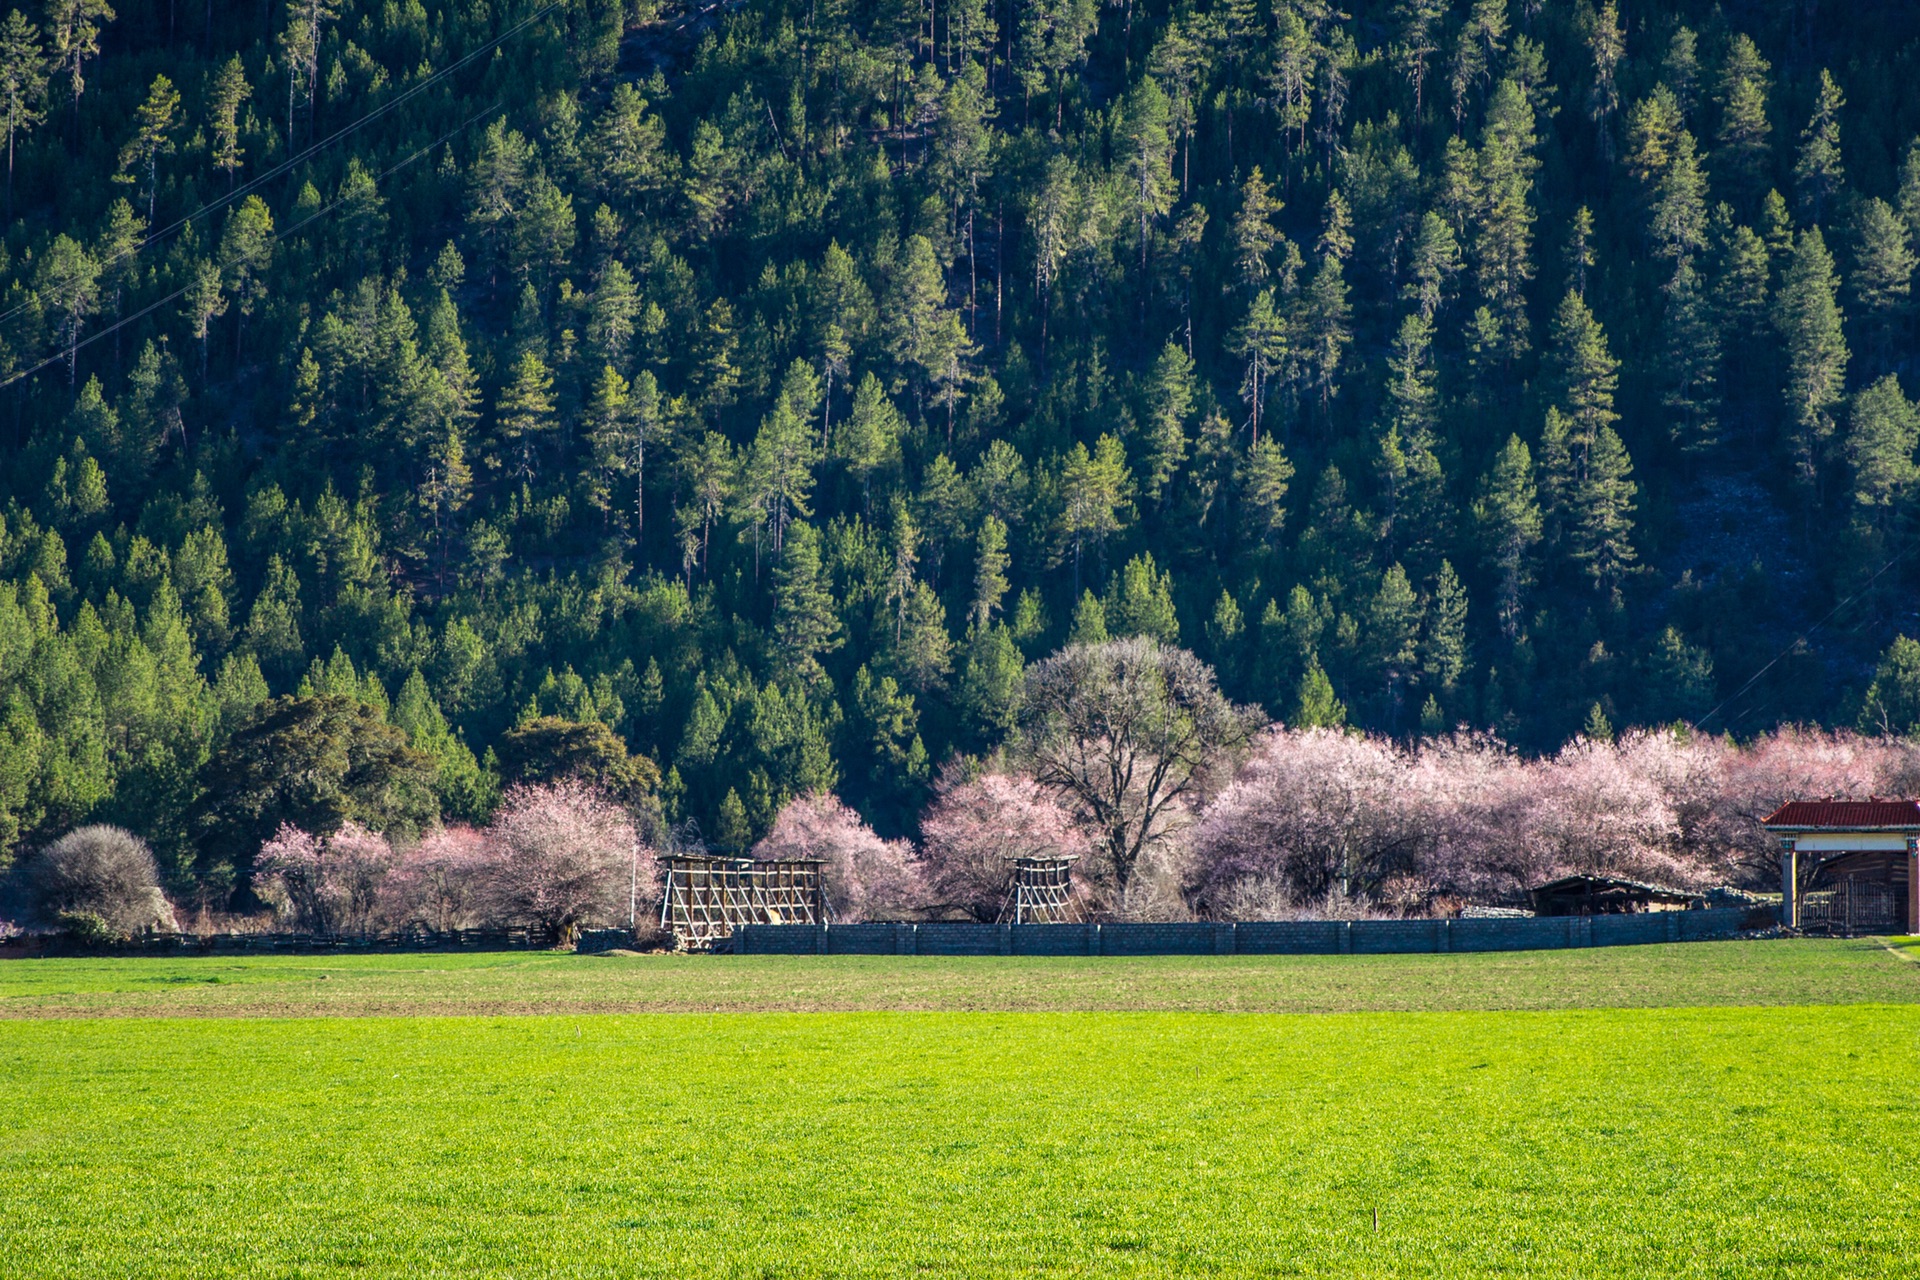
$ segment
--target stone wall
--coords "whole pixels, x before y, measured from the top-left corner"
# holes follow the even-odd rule
[[[1068,925],[907,924],[795,925],[748,925],[736,930],[732,948],[739,954],[824,954],[1089,956],[1426,953],[1546,949],[1722,939],[1771,922],[1748,908],[1721,909],[1608,916],[1495,919],[1330,921]]]

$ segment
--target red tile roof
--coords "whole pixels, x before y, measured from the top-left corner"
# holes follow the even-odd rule
[[[1787,802],[1762,822],[1768,828],[1890,829],[1920,828],[1920,801],[1873,799],[1864,801],[1830,800]]]

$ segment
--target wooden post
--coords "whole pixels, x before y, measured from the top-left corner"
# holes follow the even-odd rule
[[[1907,886],[1907,910],[1905,930],[1908,935],[1920,934],[1920,838],[1910,837],[1906,838]]]
[[[1797,890],[1797,850],[1795,840],[1791,837],[1782,838],[1781,864],[1783,896],[1781,922],[1785,928],[1799,928],[1799,904]]]

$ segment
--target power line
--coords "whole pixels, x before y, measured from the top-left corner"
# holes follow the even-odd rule
[[[1800,647],[1814,633],[1849,605],[1866,594],[1876,581],[1896,564],[1907,556],[1914,546],[1910,543],[1887,561],[1852,594],[1838,603],[1817,621],[1796,636],[1793,641],[1757,671],[1737,690],[1700,718],[1697,726],[1704,727],[1707,721],[1743,695],[1769,670]]]
[[[92,344],[145,317],[183,296],[191,286],[182,286],[128,316],[45,359],[0,381],[1,391],[51,366],[70,360],[77,351]],[[412,163],[499,108],[503,103],[497,101],[438,138],[375,175],[376,182]],[[278,241],[322,218],[345,202],[345,197],[337,197],[298,222],[276,231],[273,238]]]
[[[341,140],[392,111],[499,46],[562,6],[566,0],[555,1],[354,121],[271,168],[159,230],[150,232],[142,241],[100,262],[102,271],[125,258],[135,256],[187,226],[227,206],[298,167]],[[2,323],[32,304],[24,302],[0,314]]]

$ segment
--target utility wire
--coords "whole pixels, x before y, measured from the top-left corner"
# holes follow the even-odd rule
[[[183,296],[191,285],[179,288],[109,326],[96,332],[34,365],[17,372],[0,382],[1,391],[51,366],[71,360],[76,352],[149,315]],[[426,155],[443,143],[448,141],[500,107],[503,102],[497,101],[438,138],[375,175],[376,183]],[[337,197],[298,222],[275,231],[274,240],[279,241],[324,217],[345,202],[345,197]]]
[[[1911,543],[1887,561],[1852,594],[1841,601],[1813,624],[1797,635],[1794,640],[1757,671],[1737,690],[1700,718],[1697,727],[1704,727],[1707,721],[1743,695],[1769,670],[1800,647],[1814,633],[1849,605],[1863,596],[1879,578],[1908,555],[1914,549]]]
[[[532,15],[354,121],[271,168],[159,230],[150,232],[144,239],[99,263],[102,271],[125,258],[134,256],[191,224],[227,206],[302,165],[331,146],[387,114],[499,46],[562,6],[566,0],[555,0]],[[2,323],[31,304],[24,302],[0,314]]]

